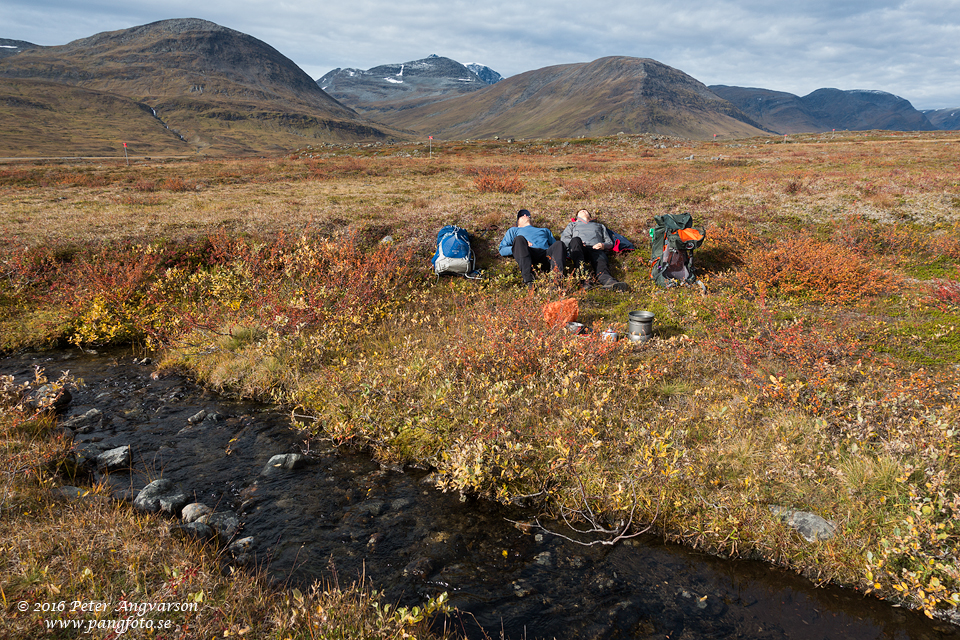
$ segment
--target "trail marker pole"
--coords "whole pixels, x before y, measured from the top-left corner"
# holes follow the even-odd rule
[[[432,159],[432,144],[433,136],[429,136],[429,158]]]
[[[124,154],[127,166],[129,166],[129,161],[127,153],[127,143],[123,141]]]

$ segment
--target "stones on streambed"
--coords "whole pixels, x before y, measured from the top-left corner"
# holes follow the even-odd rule
[[[101,426],[104,418],[103,413],[99,409],[93,408],[83,414],[72,417],[62,422],[59,426],[70,430],[75,433],[86,434]]]
[[[280,454],[272,456],[260,473],[261,476],[268,476],[285,471],[297,470],[313,463],[313,460],[306,455],[294,453]]]
[[[182,510],[190,501],[189,496],[169,479],[159,479],[150,483],[142,489],[134,500],[134,507],[144,512],[153,513],[159,512],[175,516],[179,516]]]
[[[239,516],[232,511],[217,511],[201,503],[191,503],[188,494],[168,479],[159,479],[150,483],[141,490],[134,501],[134,507],[142,511],[153,513],[161,513],[182,518],[183,524],[171,526],[171,532],[206,539],[216,536],[220,542],[226,544],[235,537],[240,528]]]
[[[192,503],[184,505],[180,512],[183,523],[171,525],[169,530],[171,535],[182,538],[191,538],[204,541],[217,540],[220,544],[229,545],[227,549],[236,555],[249,549],[253,543],[253,537],[243,538],[245,542],[235,549],[232,541],[240,530],[240,523],[238,515],[232,511],[216,511],[212,508],[202,503]]]
[[[831,539],[835,533],[836,523],[827,520],[815,514],[774,505],[769,507],[771,512],[786,524],[797,531],[806,541],[811,542]]]
[[[131,461],[131,449],[129,445],[125,445],[101,452],[96,458],[96,464],[98,469],[102,471],[115,471],[129,469]]]
[[[180,430],[176,435],[188,435],[196,428],[205,426],[212,423],[222,422],[227,419],[225,415],[215,412],[209,412],[202,408],[200,411],[187,418],[187,425]]]

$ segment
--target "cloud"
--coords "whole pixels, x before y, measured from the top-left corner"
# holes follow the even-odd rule
[[[203,3],[169,0],[163,3],[104,0],[78,4],[64,0],[0,0],[0,36],[48,45],[164,19],[197,17],[258,37],[286,55],[315,79],[335,67],[363,68],[421,58],[434,53],[464,62],[479,61],[507,76],[547,66],[590,61],[610,54],[652,58],[686,72],[704,83],[761,87],[803,95],[822,87],[883,90],[902,96],[919,108],[960,107],[956,42],[960,41],[960,0],[851,0],[816,0],[776,4],[763,0],[691,0],[674,3],[621,0],[597,0],[589,4],[576,0],[494,0],[482,3],[471,0],[431,0],[412,4],[374,0],[334,3],[293,0],[266,3],[249,0],[209,0]]]

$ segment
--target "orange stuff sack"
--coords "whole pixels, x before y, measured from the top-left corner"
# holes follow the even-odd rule
[[[685,242],[691,241],[695,242],[703,240],[703,235],[697,229],[693,228],[686,228],[684,229],[680,229],[677,233],[681,240]]]
[[[579,310],[578,305],[578,301],[575,297],[563,300],[547,303],[544,307],[543,311],[546,322],[550,326],[564,325],[577,319]]]

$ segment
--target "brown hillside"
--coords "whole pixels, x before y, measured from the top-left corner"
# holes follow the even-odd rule
[[[185,140],[194,151],[241,153],[285,150],[323,141],[339,142],[397,137],[403,134],[370,123],[323,92],[309,76],[282,54],[255,38],[201,19],[167,20],[125,30],[102,33],[61,46],[28,49],[0,60],[0,77],[41,80],[124,96],[155,110],[158,119]],[[90,122],[88,126],[95,132],[103,123]]]
[[[725,136],[752,136],[767,133],[731,104],[710,92],[706,86],[680,71],[653,60],[627,57],[607,57],[588,63],[552,66],[511,77],[468,95],[401,110],[388,110],[382,102],[374,110],[356,106],[358,113],[376,114],[377,120],[402,128],[449,139],[505,137],[556,137],[597,136],[646,132],[705,139],[717,134]]]
[[[193,153],[193,149],[174,132],[168,129],[144,106],[126,97],[56,83],[33,80],[0,79],[0,119],[4,124],[0,131],[0,157],[85,156],[124,156],[123,142],[128,142],[128,151],[137,155],[179,155]]]

